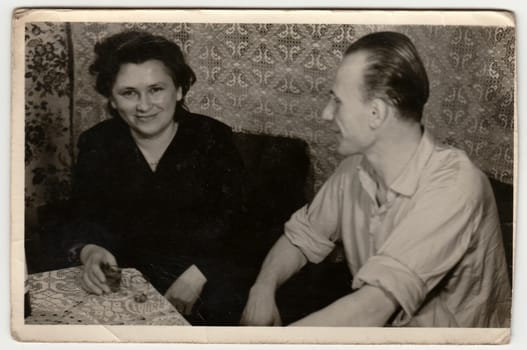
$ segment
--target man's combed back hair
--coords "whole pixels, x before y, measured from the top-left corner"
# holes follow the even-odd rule
[[[429,81],[423,64],[415,47],[409,38],[402,34],[394,32],[376,32],[362,37],[351,45],[345,52],[345,56],[358,52],[365,52],[367,56],[367,62],[363,77],[364,99],[380,98],[396,107],[403,117],[420,122],[422,117],[423,108],[429,97]]]
[[[106,97],[110,97],[112,88],[114,84],[121,65],[128,63],[140,64],[150,60],[159,60],[168,68],[171,73],[172,78],[176,87],[181,87],[183,98],[196,80],[195,74],[185,61],[184,56],[179,46],[175,43],[161,36],[153,35],[147,32],[130,30],[118,33],[107,38],[95,45],[94,50],[96,58],[89,68],[90,73],[96,76],[96,90],[102,95]]]

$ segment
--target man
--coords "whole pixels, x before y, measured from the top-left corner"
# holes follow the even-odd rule
[[[285,225],[285,233],[271,249],[250,292],[241,323],[248,325],[281,325],[280,317],[275,300],[276,289],[309,261],[319,263],[333,250],[336,240],[342,241],[348,265],[353,276],[351,293],[296,322],[293,326],[386,326],[467,327],[507,327],[510,319],[510,289],[496,205],[490,185],[485,175],[474,166],[463,151],[438,144],[421,124],[422,111],[429,94],[429,83],[424,67],[413,44],[405,35],[391,32],[379,32],[363,37],[349,47],[337,72],[330,100],[323,113],[323,118],[332,122],[338,139],[338,153],[348,156],[322,187],[311,203],[297,211]]]

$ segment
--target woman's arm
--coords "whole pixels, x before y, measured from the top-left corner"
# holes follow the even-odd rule
[[[97,138],[83,133],[79,138],[78,146],[79,150],[76,162],[73,169],[72,180],[71,207],[71,214],[64,227],[68,249],[75,247],[76,255],[76,259],[80,259],[80,253],[84,245],[89,244],[95,244],[105,248],[115,253],[115,247],[114,240],[106,225],[102,217],[107,210],[104,205],[103,195],[110,190],[105,184],[106,172],[111,171],[105,162],[106,154],[101,148],[97,146],[98,142]]]

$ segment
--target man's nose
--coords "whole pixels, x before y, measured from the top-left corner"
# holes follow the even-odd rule
[[[152,105],[150,96],[148,94],[144,93],[145,94],[140,94],[139,99],[139,100],[136,107],[137,111],[142,112],[147,111],[151,108],[151,104]]]
[[[334,113],[335,109],[334,104],[333,105],[332,101],[329,101],[325,107],[322,112],[322,119],[328,121],[332,121],[334,117]]]

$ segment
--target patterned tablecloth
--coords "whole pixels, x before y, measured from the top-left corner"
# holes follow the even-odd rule
[[[26,324],[94,324],[117,325],[190,325],[177,311],[151,284],[147,282],[139,271],[131,268],[123,269],[121,287],[118,292],[106,294],[100,296],[86,292],[81,286],[79,280],[81,275],[82,267],[75,267],[29,275],[29,283],[32,313],[29,317],[25,319]],[[135,299],[143,292],[147,301],[141,302]]]

